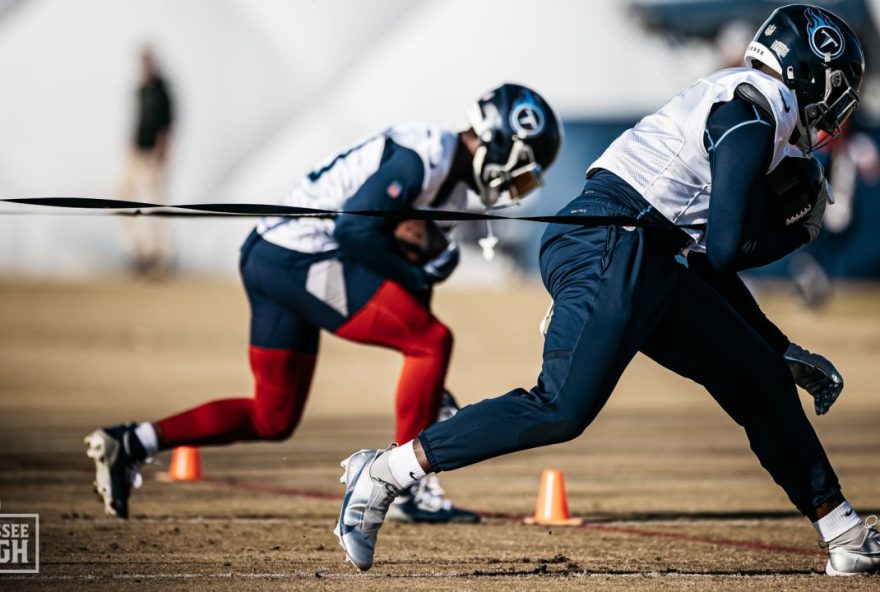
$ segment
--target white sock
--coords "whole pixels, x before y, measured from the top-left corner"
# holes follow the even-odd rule
[[[152,424],[150,423],[141,423],[133,430],[145,451],[147,458],[152,458],[158,453],[159,449],[157,434]]]
[[[829,542],[855,526],[861,524],[861,519],[848,502],[845,501],[827,515],[812,523],[814,527],[825,542]]]
[[[403,445],[393,449],[388,454],[388,463],[389,469],[394,478],[402,489],[407,488],[426,475],[418,461],[414,449],[413,440]]]

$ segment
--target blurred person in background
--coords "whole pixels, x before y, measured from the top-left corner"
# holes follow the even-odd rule
[[[743,61],[742,56],[753,37],[755,25],[745,20],[733,20],[719,30],[716,40],[716,44],[719,55],[722,68],[737,68],[742,66]]]
[[[861,183],[874,188],[880,180],[880,156],[876,142],[866,131],[860,118],[854,117],[846,125],[840,137],[818,152],[816,156],[826,169],[828,180],[833,189],[834,207],[827,208],[823,217],[823,231],[815,242],[811,242],[806,248],[793,255],[789,263],[789,271],[798,293],[805,304],[811,308],[818,308],[825,304],[831,296],[833,287],[829,274],[835,255],[835,249],[846,236],[847,232],[852,226],[857,187]]]
[[[166,189],[168,162],[174,119],[173,101],[152,49],[145,46],[140,55],[140,81],[136,96],[136,117],[129,152],[118,195],[119,199],[130,199],[152,203],[163,204],[167,202]],[[132,249],[131,268],[136,275],[152,279],[160,279],[169,273],[171,262],[170,228],[167,220],[160,218],[128,218],[123,218],[123,228]]]
[[[483,95],[468,112],[470,128],[459,132],[423,123],[396,125],[354,144],[322,162],[295,185],[280,204],[345,212],[377,210],[402,214],[392,218],[343,214],[335,218],[263,218],[242,246],[240,268],[251,309],[249,360],[255,383],[255,397],[217,400],[154,422],[124,424],[96,430],[85,439],[96,466],[95,486],[109,515],[128,517],[130,490],[140,483],[139,466],[159,451],[185,445],[215,445],[252,441],[281,441],[290,437],[300,421],[310,391],[322,328],[345,340],[394,349],[405,356],[395,395],[396,439],[407,442],[432,423],[454,416],[458,406],[444,387],[454,339],[451,330],[432,313],[430,306],[434,286],[448,279],[459,262],[459,246],[443,237],[430,250],[404,240],[398,229],[411,227],[404,212],[418,210],[466,211],[468,191],[476,192],[486,208],[521,199],[540,185],[543,173],[555,160],[561,141],[561,126],[551,107],[534,91],[518,84],[504,84]],[[477,522],[478,514],[454,506],[445,496],[435,476],[425,475],[403,490],[392,510],[392,518],[410,522]],[[375,405],[358,393],[352,393],[352,416]],[[435,234],[444,235],[439,226],[431,225]]]

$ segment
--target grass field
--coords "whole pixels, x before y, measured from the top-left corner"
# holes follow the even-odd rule
[[[581,438],[566,444],[505,457],[442,476],[444,486],[456,503],[486,512],[489,517],[476,526],[420,526],[391,524],[382,530],[374,569],[364,576],[347,564],[332,532],[341,491],[338,462],[356,448],[386,446],[392,433],[391,400],[399,359],[395,353],[325,338],[311,399],[301,428],[289,442],[203,449],[204,482],[160,483],[167,455],[145,470],[146,483],[133,497],[131,521],[108,520],[91,491],[91,463],[85,456],[81,438],[96,426],[132,420],[151,420],[212,398],[247,395],[252,391],[246,362],[247,306],[240,288],[234,283],[187,281],[148,285],[108,281],[84,284],[0,282],[0,501],[3,512],[38,512],[41,516],[42,570],[37,576],[0,576],[0,590],[254,589],[477,590],[600,588],[607,590],[877,590],[880,576],[832,580],[820,575],[825,563],[813,530],[758,465],[744,436],[701,389],[639,357],[628,370],[606,409]],[[880,291],[864,290],[841,293],[821,315],[804,312],[783,295],[764,299],[765,307],[794,340],[831,358],[844,374],[847,386],[842,399],[827,417],[817,418],[809,411],[852,503],[864,513],[880,513],[880,406],[875,377],[880,358]],[[525,284],[498,291],[439,290],[436,309],[457,335],[449,386],[464,404],[533,383],[540,363],[538,324],[547,300],[539,286]],[[578,528],[529,527],[519,519],[532,511],[541,468],[564,469],[573,513],[588,520]]]

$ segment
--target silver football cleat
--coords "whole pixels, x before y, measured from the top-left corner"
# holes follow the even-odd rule
[[[829,558],[826,567],[826,574],[832,576],[847,576],[880,573],[880,532],[874,528],[876,522],[871,525],[867,522],[855,526],[828,543]]]
[[[349,561],[362,571],[368,571],[372,565],[378,529],[382,526],[389,507],[399,492],[397,488],[387,482],[371,477],[370,468],[375,460],[388,450],[369,450],[365,449],[355,453],[341,463],[345,471],[340,479],[346,486],[344,499],[334,532],[344,550]]]

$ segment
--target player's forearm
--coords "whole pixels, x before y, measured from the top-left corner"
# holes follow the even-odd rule
[[[337,221],[334,236],[342,251],[350,258],[360,263],[380,275],[396,281],[409,290],[416,292],[426,290],[428,284],[424,271],[418,266],[410,263],[399,253],[385,234],[382,220],[342,214]]]
[[[810,237],[809,233],[801,224],[782,229],[763,227],[740,248],[730,268],[737,271],[759,267],[772,263],[790,254],[809,241]]]
[[[764,246],[756,235],[759,228],[763,196],[763,179],[771,161],[775,129],[750,105],[738,99],[719,106],[708,119],[707,140],[712,177],[712,190],[706,235],[708,261],[715,270],[734,270],[743,265],[743,258],[756,251],[759,255],[763,253]]]

